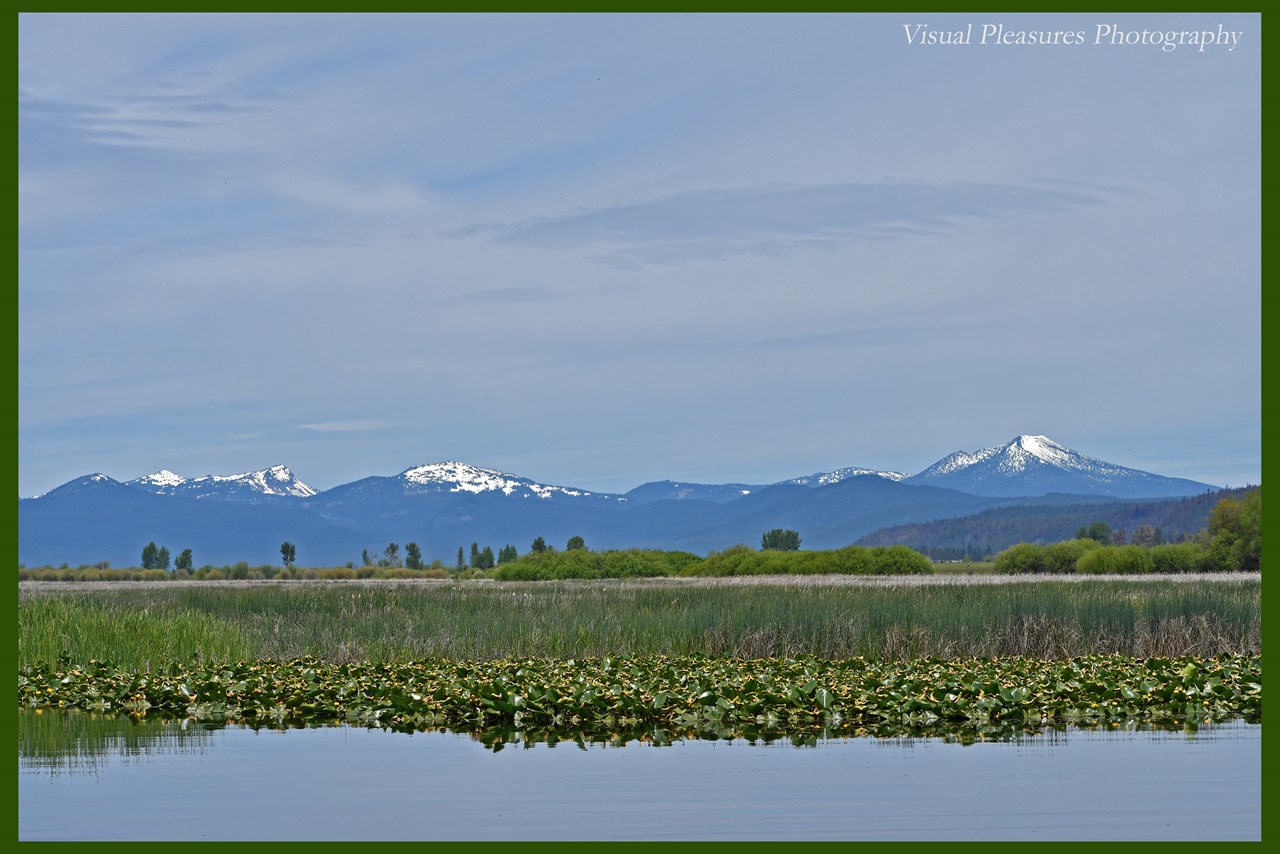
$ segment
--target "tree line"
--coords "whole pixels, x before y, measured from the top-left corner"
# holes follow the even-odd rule
[[[1206,527],[1193,536],[1181,537],[1174,543],[1165,542],[1160,529],[1146,525],[1137,527],[1127,538],[1123,530],[1115,531],[1105,522],[1099,521],[1079,528],[1076,538],[1048,545],[1020,542],[995,556],[994,569],[1003,573],[1073,573],[1108,574],[1261,571],[1262,535],[1261,487],[1255,487],[1240,498],[1228,497],[1220,499],[1211,510]]]
[[[1055,505],[1047,503],[993,508],[971,515],[886,527],[860,537],[856,542],[861,545],[906,545],[937,560],[988,560],[1000,551],[1022,543],[1050,544],[1080,536],[1080,528],[1101,522],[1110,527],[1109,537],[1120,531],[1125,532],[1125,544],[1132,544],[1136,532],[1140,542],[1144,534],[1159,531],[1162,543],[1178,543],[1194,539],[1205,526],[1212,508],[1223,498],[1242,499],[1254,487],[1242,487],[1181,498],[1150,501],[1131,501],[1111,500],[1081,504]]]

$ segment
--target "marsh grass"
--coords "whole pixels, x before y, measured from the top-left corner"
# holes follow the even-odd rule
[[[293,659],[308,655],[332,662],[401,662],[431,658],[470,660],[529,656],[554,658],[704,654],[754,658],[808,656],[890,659],[1020,656],[1063,658],[1098,653],[1143,657],[1261,652],[1261,581],[1257,577],[1226,581],[1100,580],[848,585],[814,583],[752,584],[592,581],[401,584],[266,584],[238,587],[196,584],[19,595],[19,662],[93,657],[143,669],[168,660]]]

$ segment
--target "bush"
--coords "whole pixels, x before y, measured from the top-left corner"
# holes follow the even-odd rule
[[[1006,549],[997,554],[994,560],[994,571],[998,573],[1015,574],[1027,574],[1043,572],[1046,561],[1043,546],[1030,543],[1020,543]]]
[[[1070,574],[1076,572],[1079,559],[1086,553],[1104,547],[1100,542],[1090,538],[1082,538],[1064,541],[1044,547],[1043,552],[1043,567],[1040,571],[1053,574]]]
[[[1123,546],[1102,547],[1084,554],[1077,563],[1077,571],[1081,573],[1094,574],[1140,574],[1152,572],[1154,564],[1152,556],[1152,549],[1140,546],[1127,545]]]
[[[1150,548],[1154,573],[1193,573],[1210,571],[1212,567],[1209,556],[1199,544],[1191,542],[1161,545]]]
[[[908,574],[931,574],[935,571],[931,560],[922,554],[902,545],[872,547],[871,554],[874,568],[873,573],[879,575]]]

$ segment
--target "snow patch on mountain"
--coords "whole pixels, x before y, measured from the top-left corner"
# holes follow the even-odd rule
[[[1018,475],[1041,464],[1064,470],[1103,477],[1130,475],[1136,471],[1103,461],[1069,449],[1042,435],[1020,435],[1004,445],[971,452],[957,451],[921,472],[917,477],[930,477],[949,474],[990,462],[999,473],[1006,475]]]
[[[824,486],[834,484],[853,477],[876,476],[892,481],[901,481],[908,477],[906,473],[887,471],[874,470],[857,467],[847,467],[829,472],[821,472],[806,476],[783,481],[782,483],[806,486]]]
[[[1067,448],[1045,436],[1023,434],[1003,445],[974,452],[957,451],[908,479],[908,483],[937,485],[981,495],[1041,495],[1054,492],[1148,498],[1196,494],[1212,486],[1184,479],[1169,478],[1103,461]]]
[[[287,466],[277,465],[264,470],[225,475],[207,475],[189,480],[166,469],[128,482],[128,485],[166,495],[185,494],[201,498],[246,493],[264,495],[306,498],[318,494],[317,490],[296,478]]]
[[[521,492],[545,499],[557,494],[574,497],[585,497],[594,496],[591,492],[566,487],[541,484],[529,479],[492,469],[482,468],[457,461],[446,461],[425,465],[415,466],[402,473],[400,477],[409,484],[430,490],[471,493],[475,494],[498,491],[508,496]]]
[[[138,478],[130,483],[142,486],[147,486],[170,487],[179,486],[187,481],[187,479],[166,469],[163,469],[155,473]]]

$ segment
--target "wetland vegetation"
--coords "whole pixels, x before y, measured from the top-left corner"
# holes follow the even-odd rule
[[[26,708],[74,708],[284,726],[307,722],[350,723],[399,729],[529,730],[553,732],[637,731],[777,733],[818,729],[851,733],[1009,730],[1013,728],[1140,721],[1166,725],[1261,715],[1261,581],[1257,574],[1178,579],[936,577],[806,578],[500,582],[171,584],[82,586],[19,585],[19,703]]]

